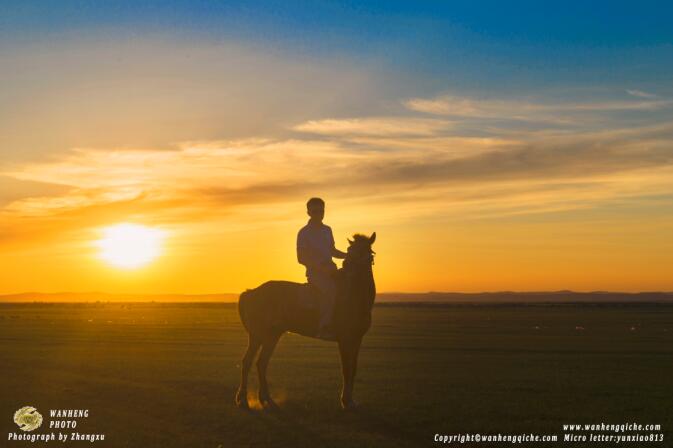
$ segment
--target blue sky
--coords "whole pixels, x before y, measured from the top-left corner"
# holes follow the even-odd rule
[[[148,34],[191,35],[216,40],[237,39],[323,56],[346,55],[356,60],[374,60],[398,70],[426,77],[428,89],[439,89],[448,84],[469,90],[508,88],[517,91],[559,84],[570,86],[593,84],[612,85],[637,82],[649,87],[667,83],[673,75],[673,28],[670,23],[673,7],[670,2],[484,2],[298,2],[294,1],[250,2],[176,1],[123,2],[57,1],[53,2],[3,2],[0,31],[5,38],[28,39],[73,33],[85,36],[97,33],[110,33],[134,36]]]
[[[390,26],[404,22],[424,21],[455,26],[499,40],[509,41],[603,45],[645,45],[670,42],[671,32],[669,19],[672,8],[670,2],[654,1],[631,2],[609,1],[581,2],[493,1],[415,2],[393,1],[366,2],[324,1],[299,2],[295,1],[189,1],[117,1],[103,2],[81,1],[3,1],[3,28],[35,32],[81,26],[138,25],[219,29],[224,25],[244,28],[252,24],[261,33],[264,29],[284,35],[327,35],[335,31],[349,31],[357,36],[371,38],[377,35],[387,38],[405,31]],[[432,30],[424,29],[421,34]]]

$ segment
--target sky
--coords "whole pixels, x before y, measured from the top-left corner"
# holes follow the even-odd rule
[[[304,282],[304,271],[295,258],[296,233],[306,222],[305,201],[318,195],[327,201],[325,222],[332,227],[338,248],[344,250],[350,234],[377,232],[375,274],[379,292],[543,290],[673,291],[673,30],[669,22],[673,7],[665,2],[326,2],[170,2],[1,1],[0,24],[0,293],[26,292],[197,293],[239,292],[273,278]],[[100,241],[109,229],[124,223],[152,228],[162,235],[161,254],[146,265],[124,270],[101,258]]]

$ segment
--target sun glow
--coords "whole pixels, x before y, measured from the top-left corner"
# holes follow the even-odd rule
[[[160,255],[164,236],[164,232],[160,230],[140,225],[123,223],[103,229],[103,237],[96,242],[100,250],[100,255],[102,259],[114,266],[128,269],[139,268],[149,263]]]

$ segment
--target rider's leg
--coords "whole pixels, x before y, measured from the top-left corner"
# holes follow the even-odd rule
[[[331,332],[327,329],[332,319],[334,309],[336,294],[336,287],[332,279],[328,278],[323,287],[323,298],[321,310],[321,315],[318,334],[319,337],[330,337],[332,336]]]
[[[327,327],[331,320],[335,302],[336,294],[336,286],[331,276],[325,275],[314,275],[309,280],[309,282],[316,286],[321,291],[320,310],[320,321],[319,325],[318,336],[326,336],[325,328]]]
[[[321,309],[320,329],[323,330],[328,326],[331,320],[334,308],[336,292],[333,282],[331,284],[327,285],[323,292],[323,303]]]

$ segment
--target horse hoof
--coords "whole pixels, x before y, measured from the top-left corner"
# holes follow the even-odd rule
[[[260,400],[260,404],[261,403],[264,410],[269,411],[275,411],[279,410],[279,406],[271,399],[266,399],[264,400]]]
[[[353,400],[350,401],[341,403],[341,406],[344,411],[351,411],[356,409],[360,407],[359,403]]]
[[[239,394],[238,393],[235,399],[235,404],[238,408],[247,410],[248,408],[249,410],[249,404],[247,398],[244,398]]]

